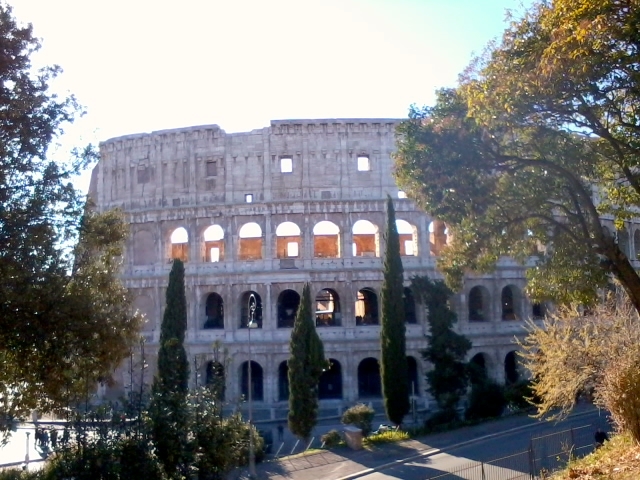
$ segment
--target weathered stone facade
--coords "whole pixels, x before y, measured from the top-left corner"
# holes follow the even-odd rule
[[[285,364],[288,354],[292,312],[305,281],[317,295],[317,325],[333,367],[321,389],[323,408],[335,408],[377,395],[376,362],[379,358],[378,293],[381,286],[386,194],[393,197],[400,225],[405,279],[420,273],[436,278],[435,255],[447,239],[446,227],[420,211],[398,191],[391,174],[397,121],[393,119],[272,120],[271,126],[245,133],[226,134],[216,124],[114,138],[101,144],[101,159],[93,173],[90,191],[100,210],[119,207],[127,213],[130,231],[122,277],[136,299],[134,305],[148,316],[144,330],[152,375],[171,257],[186,259],[186,284],[189,313],[186,346],[194,367],[192,383],[204,383],[215,340],[227,350],[226,384],[228,400],[241,396],[251,340],[252,373],[259,383],[254,385],[254,400],[266,409],[286,406]],[[466,278],[464,290],[454,297],[461,332],[473,340],[472,356],[481,353],[492,377],[504,381],[506,355],[514,350],[513,337],[523,332],[523,320],[537,310],[522,293],[525,282],[522,267],[505,259],[492,275]],[[407,328],[407,343],[417,395],[425,399],[424,365],[419,352],[425,345],[425,314],[418,307]],[[247,302],[252,293],[260,305],[254,319],[259,328],[247,329]],[[125,368],[117,374],[116,391],[122,392],[131,381]]]

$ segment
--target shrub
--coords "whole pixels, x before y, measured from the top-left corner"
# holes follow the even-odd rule
[[[445,429],[450,426],[456,425],[460,419],[457,410],[453,409],[444,409],[436,412],[427,419],[424,426],[427,431],[431,431]]]
[[[333,429],[321,436],[321,440],[325,447],[330,448],[337,446],[342,442],[342,438],[340,434],[337,430]]]
[[[381,433],[374,434],[370,436],[365,439],[365,443],[371,445],[399,442],[400,441],[408,440],[410,436],[407,432],[399,430],[388,430]]]
[[[500,416],[504,410],[506,403],[503,387],[490,380],[487,379],[473,384],[468,406],[465,412],[465,419],[473,420],[496,417]]]
[[[532,407],[532,405],[536,403],[531,381],[529,380],[522,380],[506,386],[504,390],[504,394],[507,405],[516,410],[525,410]]]
[[[354,406],[345,411],[342,417],[342,423],[348,425],[352,425],[362,430],[362,434],[366,437],[372,430],[372,422],[375,415],[374,409],[362,403]]]

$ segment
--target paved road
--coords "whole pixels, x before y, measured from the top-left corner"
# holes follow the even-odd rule
[[[457,447],[452,448],[438,442],[428,442],[430,446],[437,448],[443,447],[443,452],[411,460],[358,478],[369,480],[395,479],[420,480],[446,472],[450,472],[475,462],[483,462],[505,457],[524,451],[528,448],[532,438],[540,437],[551,433],[574,428],[574,436],[579,436],[587,442],[592,442],[593,434],[596,428],[608,429],[608,425],[604,416],[597,411],[571,418],[559,423],[541,422],[524,430],[495,435],[490,438]],[[513,473],[526,470],[527,463],[525,458],[514,457],[512,464],[507,460],[502,464],[504,468],[510,467]],[[473,472],[469,470],[468,477],[473,478]],[[583,430],[578,428],[586,425],[590,426]],[[511,478],[507,476],[502,478]]]

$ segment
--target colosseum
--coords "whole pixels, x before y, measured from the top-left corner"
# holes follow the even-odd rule
[[[379,295],[382,279],[386,195],[394,197],[406,284],[412,275],[425,274],[436,279],[435,259],[447,240],[447,226],[420,211],[395,185],[392,173],[397,119],[329,119],[321,120],[276,120],[270,126],[249,132],[228,134],[215,124],[113,138],[100,144],[101,158],[92,175],[90,193],[100,209],[123,208],[131,228],[124,261],[123,280],[135,297],[134,305],[147,319],[143,331],[151,378],[172,258],[185,260],[188,310],[187,352],[192,363],[191,381],[194,386],[222,374],[216,363],[223,364],[227,401],[248,394],[248,362],[251,357],[251,386],[256,418],[282,418],[288,397],[287,366],[291,328],[304,282],[309,282],[315,295],[316,325],[331,364],[319,386],[321,412],[332,413],[358,401],[376,404],[381,396],[379,369]],[[505,258],[492,275],[468,277],[452,302],[458,314],[458,329],[474,342],[470,357],[484,365],[490,375],[499,382],[517,377],[513,337],[523,333],[523,318],[539,316],[544,306],[531,303],[522,292],[525,282],[523,267]],[[429,407],[424,375],[427,368],[419,352],[426,346],[426,315],[406,287],[407,349],[412,390],[419,408]],[[125,393],[134,384],[130,368],[123,367],[109,393],[113,395]]]

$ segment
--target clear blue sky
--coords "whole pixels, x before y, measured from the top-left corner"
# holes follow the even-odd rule
[[[499,36],[505,27],[505,9],[523,10],[518,0],[183,0],[9,0],[19,21],[33,23],[35,34],[44,42],[37,63],[58,63],[65,71],[55,88],[73,92],[89,113],[63,138],[62,144],[94,142],[121,135],[202,124],[217,124],[228,132],[246,131],[267,126],[270,119],[360,117],[405,117],[410,104],[430,104],[437,88],[455,85],[459,73],[468,64],[473,52],[480,52],[489,40]]]

